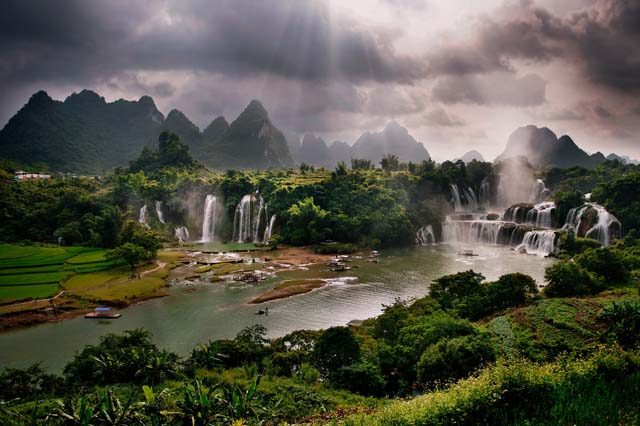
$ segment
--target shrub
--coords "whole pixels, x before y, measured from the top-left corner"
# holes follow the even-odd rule
[[[495,361],[495,352],[490,340],[487,335],[478,334],[459,337],[444,340],[427,348],[420,358],[417,368],[419,381],[428,386],[462,378],[467,376],[488,362]]]
[[[631,349],[638,346],[640,342],[640,304],[637,300],[633,302],[626,302],[618,304],[614,302],[612,306],[604,309],[600,317],[610,324],[606,331],[606,335],[613,338],[625,349]]]
[[[575,258],[576,263],[588,271],[592,272],[603,280],[605,284],[616,285],[625,285],[630,279],[630,273],[618,251],[608,248],[599,248],[595,249],[589,249]]]
[[[555,264],[547,268],[545,272],[545,278],[548,283],[542,292],[549,297],[559,297],[582,296],[586,295],[597,294],[605,288],[601,279],[591,272],[581,267],[577,264],[571,261],[563,261]]]
[[[385,382],[379,367],[369,361],[364,361],[342,368],[338,371],[335,381],[337,385],[352,392],[367,395],[379,396],[383,394],[385,386]]]
[[[333,381],[337,378],[337,374],[341,368],[351,365],[360,359],[361,353],[360,347],[351,330],[345,327],[333,327],[326,330],[318,337],[313,353],[313,357],[316,368],[320,371],[322,377]]]
[[[335,244],[329,244],[317,246],[315,248],[315,252],[319,254],[351,254],[357,251],[356,247],[352,244],[346,243],[341,244],[340,242]]]

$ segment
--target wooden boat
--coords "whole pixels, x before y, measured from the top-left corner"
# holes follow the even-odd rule
[[[88,319],[116,319],[121,317],[121,314],[116,312],[111,312],[111,308],[103,307],[98,307],[92,312],[85,314],[84,317]]]
[[[463,250],[458,252],[458,255],[471,257],[472,256],[478,256],[478,254],[476,254],[471,250]]]

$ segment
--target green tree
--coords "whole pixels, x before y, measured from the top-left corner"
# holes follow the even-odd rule
[[[153,258],[151,253],[143,247],[133,243],[125,243],[111,250],[106,253],[106,258],[114,263],[120,260],[124,260],[130,267],[132,272],[135,272],[136,266],[144,261],[150,260]]]
[[[545,279],[548,283],[542,292],[549,297],[561,297],[582,296],[595,294],[601,291],[605,288],[601,279],[591,272],[583,268],[579,265],[571,261],[561,261],[549,267],[545,270]]]
[[[346,327],[333,327],[324,331],[318,338],[315,345],[313,353],[314,364],[318,369],[323,377],[332,381],[336,380],[340,369],[353,364],[361,358],[361,349],[351,330]]]
[[[313,197],[308,197],[294,204],[287,210],[288,222],[288,238],[292,244],[297,245],[312,244],[320,242],[324,239],[326,234],[325,229],[328,212],[315,204]]]
[[[397,155],[389,153],[384,156],[383,157],[380,162],[381,168],[386,171],[392,171],[399,170],[400,168],[400,163],[399,158]]]
[[[495,351],[488,336],[483,334],[476,334],[444,340],[427,348],[420,358],[417,368],[419,381],[428,386],[436,384],[443,384],[450,381],[464,378],[487,363],[495,361]]]
[[[372,163],[371,160],[364,159],[352,158],[351,161],[351,168],[354,170],[367,170],[372,169],[374,168]]]

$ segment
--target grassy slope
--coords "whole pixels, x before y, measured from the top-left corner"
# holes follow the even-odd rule
[[[640,353],[629,354],[601,347],[601,333],[605,327],[598,317],[603,308],[615,302],[638,300],[638,286],[607,291],[590,298],[542,299],[529,306],[512,310],[481,325],[492,331],[501,347],[503,356],[496,366],[489,367],[476,377],[461,381],[444,390],[426,394],[407,402],[396,402],[372,415],[353,416],[336,423],[352,426],[361,425],[474,425],[481,424],[504,425],[575,425],[640,424],[640,411],[637,407],[637,401],[640,396]],[[583,357],[578,360],[568,360],[563,354]],[[539,362],[524,361],[522,355]]]

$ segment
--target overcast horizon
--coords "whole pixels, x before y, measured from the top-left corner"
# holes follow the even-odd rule
[[[0,127],[40,89],[59,101],[84,88],[94,90],[108,101],[152,96],[163,115],[175,108],[184,112],[201,130],[219,114],[231,122],[252,99],[260,99],[278,128],[299,133],[312,132],[331,142],[337,139],[351,143],[365,131],[380,131],[390,119],[402,124],[440,162],[476,149],[489,161],[503,150],[509,135],[520,126],[531,124],[548,127],[558,135],[568,134],[583,150],[640,157],[637,133],[640,125],[640,1],[570,0],[559,3],[551,0],[466,2],[459,0],[444,3],[431,0],[378,0],[336,1],[164,0],[92,2],[75,1],[41,2],[30,1],[6,1],[0,20],[0,91]]]

